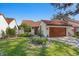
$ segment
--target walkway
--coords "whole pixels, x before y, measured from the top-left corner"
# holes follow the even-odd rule
[[[54,37],[56,38],[48,38],[49,42],[51,42],[53,40],[66,43],[67,44],[74,46],[78,48],[79,48],[79,39],[72,37],[56,37],[58,38]]]

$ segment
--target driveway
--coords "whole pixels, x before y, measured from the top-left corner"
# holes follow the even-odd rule
[[[51,38],[48,38],[49,42],[53,41],[53,40],[66,43],[67,44],[74,46],[78,48],[79,48],[79,39],[72,37],[55,37]]]

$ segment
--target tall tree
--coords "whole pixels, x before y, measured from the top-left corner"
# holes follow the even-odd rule
[[[69,18],[68,15],[60,13],[59,12],[56,16],[55,14],[52,20],[55,19],[53,20],[57,19],[56,20],[58,19],[61,20],[62,19]]]
[[[64,10],[66,15],[70,14],[71,15],[75,15],[79,14],[79,3],[73,4],[75,3],[52,3],[50,4],[61,11]],[[75,6],[75,9],[72,10],[73,7],[71,6]],[[67,11],[68,8],[72,8],[68,10]]]

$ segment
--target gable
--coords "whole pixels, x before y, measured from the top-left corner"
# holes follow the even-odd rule
[[[5,19],[7,23],[8,24],[9,24],[15,19],[11,18],[5,18]]]

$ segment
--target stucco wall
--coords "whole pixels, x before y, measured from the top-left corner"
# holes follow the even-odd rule
[[[76,30],[76,32],[79,32],[79,24],[74,22],[70,22],[70,20],[68,23],[74,26],[73,27],[73,28],[76,27],[77,27]],[[73,24],[74,24],[75,25],[73,25]]]
[[[8,25],[3,16],[4,15],[0,15],[0,36],[1,38],[1,33],[2,29],[4,32],[8,26]]]
[[[79,26],[76,30],[76,32],[79,32]]]
[[[48,35],[48,30],[46,29],[47,27],[45,23],[41,21],[40,28],[41,26],[41,32],[43,36],[47,37]]]
[[[16,26],[17,27],[16,21],[14,19],[9,25],[10,28],[14,28]]]
[[[67,27],[67,36],[73,36],[74,34],[74,30],[73,32],[74,28],[72,27]]]
[[[35,32],[34,28],[31,28],[31,34],[34,35],[35,33]]]

